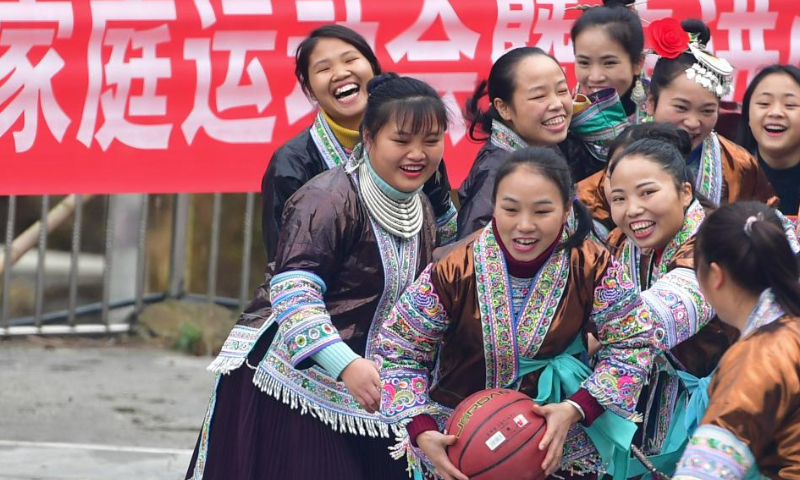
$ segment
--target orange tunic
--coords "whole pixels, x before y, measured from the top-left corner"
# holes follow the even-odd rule
[[[675,478],[687,479],[724,477],[732,479],[753,478],[756,472],[773,479],[800,479],[800,318],[786,314],[775,301],[769,290],[763,293],[750,322],[765,322],[759,327],[746,326],[742,339],[730,348],[723,358],[708,388],[709,403],[700,425],[689,444],[678,467]]]

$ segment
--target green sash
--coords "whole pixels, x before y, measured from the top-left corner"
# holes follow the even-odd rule
[[[534,401],[542,405],[561,402],[565,398],[575,393],[592,373],[591,369],[575,357],[585,351],[580,334],[563,353],[551,358],[541,359],[531,359],[523,357],[519,359],[519,377],[542,369],[538,385],[538,394]],[[630,446],[637,427],[635,423],[606,410],[589,427],[581,426],[595,445],[604,464],[608,466],[609,474],[613,471],[613,464],[627,463]],[[614,479],[627,478],[614,475]]]

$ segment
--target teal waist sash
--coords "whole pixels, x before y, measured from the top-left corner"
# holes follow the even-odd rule
[[[565,351],[554,357],[542,359],[519,358],[519,378],[533,372],[542,370],[538,384],[538,393],[534,401],[541,405],[558,403],[579,390],[583,382],[591,375],[592,370],[575,357],[585,351],[582,340],[579,334]],[[632,439],[637,429],[636,424],[609,411],[605,411],[588,427],[581,425],[594,444],[604,464],[611,473],[613,465],[627,460]]]
[[[647,458],[659,472],[669,475],[674,474],[677,465],[688,443],[689,439],[698,426],[708,406],[708,389],[713,373],[708,376],[699,378],[688,372],[677,370],[676,374],[686,388],[678,397],[668,431],[660,454],[647,456]],[[636,459],[630,459],[627,473],[629,477],[648,474],[647,469]]]

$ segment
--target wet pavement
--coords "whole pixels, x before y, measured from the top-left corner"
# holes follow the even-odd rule
[[[107,480],[168,480],[183,479],[214,382],[213,375],[205,370],[210,358],[191,357],[152,347],[120,345],[112,339],[57,343],[46,341],[0,341],[0,480]]]

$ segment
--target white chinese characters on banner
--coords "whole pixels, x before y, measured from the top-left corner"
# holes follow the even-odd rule
[[[0,2],[0,49],[5,49],[5,53],[0,57],[0,79],[6,79],[0,85],[0,132],[2,138],[22,117],[23,123],[22,128],[13,132],[15,152],[20,153],[30,150],[36,141],[40,111],[50,132],[56,140],[61,141],[71,121],[57,101],[53,89],[53,79],[65,66],[64,58],[52,47],[55,38],[68,38],[72,35],[74,18],[70,2],[38,2],[30,0],[23,2]],[[31,61],[30,52],[38,47],[48,49],[34,65]],[[13,25],[17,22],[42,23],[40,28],[18,28]],[[54,23],[50,28],[43,28]]]
[[[158,56],[157,46],[168,42],[170,38],[168,27],[165,22],[176,20],[175,2],[171,0],[126,0],[122,1],[102,0],[92,0],[91,7],[93,29],[87,54],[89,81],[81,122],[77,136],[78,140],[89,148],[95,138],[105,151],[115,139],[126,145],[140,149],[168,149],[172,124],[134,123],[127,117],[144,116],[166,116],[166,96],[155,93],[160,79],[171,78],[170,59]],[[156,22],[158,25],[151,29],[108,27],[109,22],[135,24]],[[130,85],[135,80],[144,82],[143,92],[139,95],[130,95]],[[111,56],[108,64],[103,64],[103,47],[111,47]],[[95,134],[100,107],[104,116],[104,123]]]
[[[746,85],[759,69],[778,62],[780,56],[779,51],[766,48],[764,35],[767,30],[774,30],[777,22],[778,13],[769,11],[769,0],[754,0],[754,7],[751,11],[748,7],[748,0],[734,0],[733,11],[721,11],[717,25],[719,33],[726,32],[728,49],[716,51],[719,56],[729,61],[737,70],[737,77],[744,76]],[[745,36],[749,41],[749,48],[745,48]]]
[[[272,101],[269,83],[262,64],[255,57],[246,63],[246,53],[253,51],[270,51],[275,49],[276,32],[272,31],[227,31],[214,33],[213,50],[229,52],[229,60],[225,81],[215,91],[215,102],[218,113],[237,107],[254,106],[260,115]],[[260,116],[249,118],[221,119],[214,112],[210,104],[212,79],[211,56],[212,45],[209,39],[192,38],[186,40],[184,54],[186,59],[194,61],[197,69],[197,84],[195,88],[194,107],[181,127],[187,142],[190,146],[201,127],[209,137],[222,142],[233,143],[267,143],[271,141],[276,120],[274,116]],[[248,85],[243,83],[245,71],[250,81]]]
[[[386,49],[394,62],[398,62],[405,57],[410,61],[458,61],[462,55],[469,59],[474,59],[480,35],[463,24],[453,8],[447,0],[423,0],[422,11],[414,24],[397,37],[386,44]],[[418,40],[436,22],[437,18],[441,19],[447,36],[447,40]]]
[[[535,45],[548,53],[552,53],[560,63],[574,63],[574,55],[573,48],[569,33],[574,20],[566,18],[567,8],[578,6],[579,2],[572,0],[554,0],[550,1],[537,1],[537,17],[534,32],[542,34]]]
[[[497,0],[497,7],[498,13],[497,22],[493,33],[492,50],[492,63],[510,49],[521,47],[529,44],[535,16],[535,5],[534,0]]]
[[[140,124],[129,121],[128,117],[147,116],[167,116],[167,96],[156,94],[156,88],[160,79],[171,78],[172,71],[170,59],[157,56],[157,47],[170,41],[167,25],[162,25],[148,30],[140,30],[116,28],[108,29],[104,45],[111,47],[111,56],[104,68],[106,88],[99,97],[104,120],[95,137],[103,150],[107,150],[113,141],[117,140],[128,146],[140,149],[165,149],[169,147],[169,139],[172,128],[171,123],[153,124]],[[141,80],[143,87],[142,95],[131,95],[131,88],[134,80]],[[133,51],[141,51],[141,57],[125,58]]]

